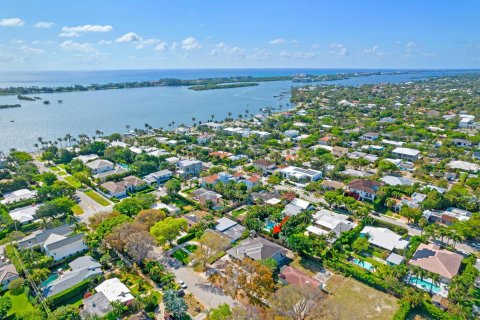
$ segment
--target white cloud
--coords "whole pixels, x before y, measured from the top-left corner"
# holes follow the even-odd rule
[[[79,37],[80,35],[80,34],[76,32],[61,32],[59,35],[59,37],[68,37],[66,38]]]
[[[284,50],[283,49],[280,53],[280,57],[287,58],[305,59],[306,60],[314,59],[316,56],[316,54],[312,52],[305,52],[301,51],[291,52]]]
[[[88,25],[84,25],[73,27],[63,27],[61,31],[65,33],[71,33],[69,32],[76,33],[84,33],[91,32],[100,33],[109,32],[113,30],[113,27],[110,25],[94,25],[86,24]]]
[[[75,42],[71,40],[67,40],[69,41],[65,41],[59,45],[61,48],[67,51],[75,51],[85,53],[99,52],[90,44],[88,43],[83,43]]]
[[[333,43],[330,45],[331,51],[331,53],[343,56],[349,55],[349,51],[348,50],[343,44],[337,43]]]
[[[189,37],[185,39],[184,39],[181,44],[183,49],[188,51],[190,50],[202,48],[198,41],[194,38],[193,37]]]
[[[417,47],[417,44],[415,42],[411,41],[410,41],[405,44],[405,51],[407,54],[411,54],[413,50]]]
[[[298,43],[298,40],[294,39],[289,40],[287,39],[281,38],[277,38],[268,42],[270,43],[268,44],[275,45],[279,45],[289,43]]]
[[[213,50],[212,49],[210,54],[216,56],[221,53],[223,53],[232,56],[244,56],[245,54],[245,49],[237,46],[230,46],[223,42],[219,42],[221,43],[216,44],[214,49]]]
[[[25,23],[22,19],[18,18],[5,18],[0,20],[0,26],[7,27],[19,27],[24,25]]]
[[[41,29],[48,29],[50,28],[55,24],[52,22],[41,21],[34,24],[34,28]]]
[[[113,43],[112,41],[108,40],[101,40],[96,43],[99,45],[109,45]]]
[[[173,42],[171,46],[171,49],[174,50],[178,47],[178,43],[177,42]]]
[[[30,54],[42,54],[46,52],[46,50],[44,49],[38,48],[34,48],[24,45],[19,48],[19,49],[25,53]]]
[[[134,42],[138,42],[142,40],[142,37],[141,37],[135,33],[131,32],[129,32],[118,38],[116,40],[117,43],[123,43]]]
[[[154,50],[156,51],[163,52],[167,51],[168,47],[167,43],[165,42],[160,42],[162,43],[158,43],[155,47]]]
[[[382,56],[383,54],[383,52],[379,50],[380,48],[380,46],[379,45],[375,45],[371,48],[367,48],[363,50],[363,53],[369,54],[377,56]]]
[[[261,49],[255,48],[253,53],[247,56],[249,58],[251,58],[261,60],[266,60],[272,58],[272,54],[270,52],[263,49]]]

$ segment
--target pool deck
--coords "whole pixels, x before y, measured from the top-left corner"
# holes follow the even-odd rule
[[[431,292],[429,288],[424,288],[421,284],[409,282],[411,278],[417,278],[414,276],[409,275],[405,280],[406,283],[416,287],[427,292],[439,295],[446,298],[448,297],[448,286],[445,284],[440,282],[438,286],[441,289],[437,292]],[[432,283],[432,280],[428,278],[423,278],[423,281]]]

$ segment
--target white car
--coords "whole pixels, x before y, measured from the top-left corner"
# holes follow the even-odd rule
[[[179,279],[178,281],[177,279],[177,283],[179,284],[182,289],[186,289],[187,287],[186,283],[183,281]]]

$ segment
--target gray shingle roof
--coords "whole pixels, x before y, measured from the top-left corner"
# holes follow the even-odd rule
[[[63,239],[60,240],[46,245],[46,249],[50,251],[53,250],[66,246],[70,245],[76,242],[83,241],[84,234],[82,233],[80,233],[73,236]]]

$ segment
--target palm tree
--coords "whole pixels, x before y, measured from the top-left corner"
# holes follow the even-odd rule
[[[215,115],[213,114],[211,115],[210,116],[212,121],[212,123],[215,117]]]
[[[440,276],[438,274],[434,273],[430,273],[431,285],[430,291],[433,293],[433,285],[438,286],[440,285]]]
[[[127,132],[128,132],[130,128],[130,125],[128,124],[126,125],[125,126]]]

